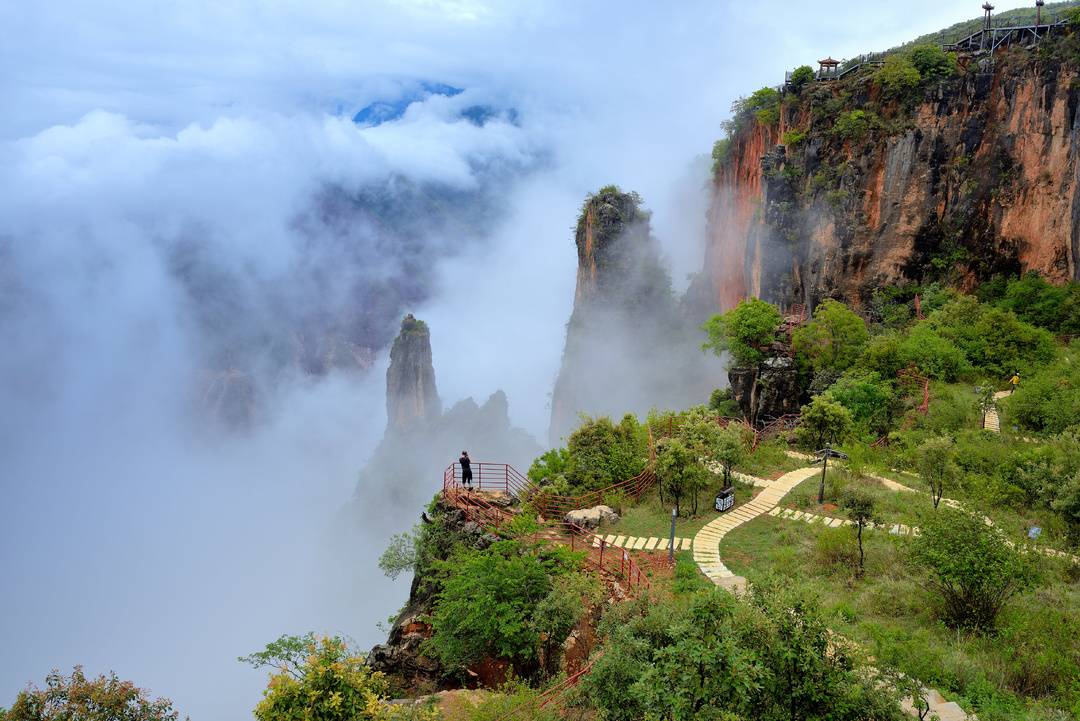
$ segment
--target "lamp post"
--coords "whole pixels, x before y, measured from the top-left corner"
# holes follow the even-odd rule
[[[669,563],[674,563],[675,533],[676,521],[677,515],[676,510],[673,507],[671,517],[669,551]]]
[[[985,27],[986,31],[991,29],[991,13],[994,9],[994,6],[988,1],[981,6],[985,13]]]
[[[1036,0],[1037,17],[1036,22],[1037,27],[1042,25],[1042,9],[1045,4],[1045,0]]]
[[[823,469],[819,487],[818,497],[817,501],[819,506],[824,504],[825,481],[828,459],[831,453],[831,444],[827,443],[823,453]]]

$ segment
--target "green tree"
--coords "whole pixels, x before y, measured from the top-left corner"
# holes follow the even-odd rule
[[[950,509],[944,509],[922,524],[921,533],[911,543],[910,552],[913,562],[927,572],[927,585],[936,593],[941,604],[942,618],[949,626],[993,631],[998,614],[1009,599],[1030,587],[1034,580],[1033,570],[1025,558],[1008,540],[1000,530],[985,523],[981,517]]]
[[[903,100],[920,84],[922,77],[919,71],[908,56],[900,53],[887,56],[883,65],[876,73],[876,79],[880,84],[885,95],[889,98]]]
[[[1063,308],[1067,303],[1071,288],[1054,286],[1036,272],[1029,272],[1021,278],[1009,281],[1003,297],[995,304],[1004,310],[1011,311],[1021,320],[1033,325],[1052,330],[1058,330],[1066,320],[1067,314],[1063,314]]]
[[[133,683],[119,679],[114,673],[88,680],[80,666],[76,666],[69,677],[55,669],[46,676],[46,688],[42,689],[32,684],[18,694],[12,707],[5,712],[0,708],[0,719],[7,721],[175,721],[180,717],[167,698],[150,699],[146,690],[136,687]]]
[[[876,522],[876,516],[873,497],[859,489],[849,489],[842,498],[842,506],[846,512],[848,518],[855,526],[859,552],[858,576],[862,577],[865,565],[865,558],[863,544],[863,530],[870,524]]]
[[[423,718],[434,721],[435,715],[392,706],[387,701],[389,686],[384,674],[370,670],[362,656],[352,651],[342,639],[329,637],[317,639],[310,635],[303,637],[284,637],[269,645],[266,650],[240,659],[258,666],[269,665],[277,657],[283,664],[279,673],[272,675],[262,699],[253,711],[257,721],[295,721],[299,719],[318,719],[322,721],[385,721]]]
[[[617,426],[607,416],[594,419],[586,417],[578,428],[570,434],[567,444],[568,458],[565,472],[571,483],[576,489],[600,489],[635,476],[643,470],[648,459],[647,439],[644,429],[633,415],[627,414]]]
[[[821,449],[826,442],[837,443],[843,440],[852,428],[852,416],[848,409],[824,395],[819,395],[802,408],[796,435],[801,446],[814,450]]]
[[[857,649],[831,633],[815,601],[796,591],[781,591],[766,578],[752,587],[751,595],[738,598],[712,588],[692,595],[687,602],[644,601],[624,603],[608,612],[601,624],[606,650],[581,683],[585,698],[605,721],[639,721],[646,718],[669,721],[738,721],[744,719],[846,721],[898,721],[903,718],[896,695],[887,687],[872,680],[860,663]]]
[[[861,355],[869,339],[869,333],[863,320],[843,304],[832,299],[825,299],[815,310],[811,321],[796,329],[792,335],[793,350],[808,361],[815,371],[826,369],[842,372],[852,366]]]
[[[721,466],[723,471],[724,487],[731,486],[731,474],[732,468],[743,460],[747,454],[746,444],[742,433],[736,425],[729,425],[721,430],[717,437],[713,450],[712,456]]]
[[[417,562],[417,546],[419,530],[415,527],[408,532],[394,535],[378,561],[379,567],[389,579],[396,579],[401,573],[414,570]]]
[[[919,474],[929,486],[933,502],[933,507],[937,509],[944,492],[945,487],[953,484],[960,473],[955,461],[956,449],[954,440],[948,437],[940,436],[923,442],[916,451],[916,467]]]
[[[795,93],[800,94],[805,86],[814,81],[815,77],[815,73],[810,66],[804,65],[795,69],[792,73],[789,80],[789,85]]]
[[[883,380],[876,372],[852,369],[839,378],[828,390],[827,395],[850,411],[855,424],[876,435],[882,435],[888,432],[897,406],[897,398],[892,381]]]
[[[922,81],[948,77],[955,73],[956,63],[955,57],[945,52],[938,44],[921,44],[913,47],[908,53],[912,64],[920,74]]]
[[[772,125],[779,121],[780,99],[780,93],[772,87],[764,87],[754,92],[749,98],[742,98],[731,105],[733,114],[739,117],[753,115],[761,124]]]
[[[780,313],[776,306],[756,298],[749,298],[740,302],[736,307],[721,315],[712,316],[702,327],[709,339],[702,345],[703,350],[712,350],[718,355],[726,351],[730,353],[735,365],[745,366],[758,364],[764,357],[763,351],[775,340],[777,330],[781,321]]]
[[[696,513],[697,494],[706,483],[707,473],[697,453],[686,446],[684,442],[678,438],[669,438],[661,441],[657,446],[656,473],[664,492],[672,497],[675,503],[676,514],[681,515],[681,500],[689,495],[693,500],[692,512]]]
[[[461,552],[442,563],[445,576],[432,619],[433,633],[427,644],[446,669],[461,670],[486,658],[503,658],[526,668],[536,664],[540,632],[530,620],[538,603],[550,593],[552,587],[548,572],[536,555],[524,553],[516,541],[502,541],[481,552]]]

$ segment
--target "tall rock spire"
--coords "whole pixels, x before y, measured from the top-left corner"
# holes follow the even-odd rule
[[[427,425],[441,415],[441,403],[436,386],[429,332],[427,324],[408,313],[402,321],[401,329],[391,348],[386,393],[388,432],[410,431]]]
[[[672,292],[670,276],[661,261],[659,244],[650,232],[649,213],[643,209],[637,193],[625,193],[610,185],[587,198],[579,218],[575,238],[578,254],[578,266],[574,308],[568,327],[562,363],[552,397],[552,414],[548,440],[557,446],[577,423],[578,414],[644,412],[654,405],[680,401],[672,391],[680,382],[672,354],[682,331]]]

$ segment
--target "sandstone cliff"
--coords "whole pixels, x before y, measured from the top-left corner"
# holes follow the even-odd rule
[[[923,84],[908,99],[889,98],[871,67],[838,81],[811,83],[800,91],[786,90],[775,117],[750,117],[738,126],[716,166],[702,294],[724,310],[749,294],[784,303],[799,302],[812,306],[825,297],[837,297],[857,306],[867,304],[876,288],[887,285],[941,280],[966,288],[996,274],[1033,270],[1056,282],[1080,278],[1080,128],[1076,112],[1080,91],[1080,46],[1075,35],[1055,38],[1034,49],[1006,48],[993,57],[960,57],[960,68],[952,77]]]

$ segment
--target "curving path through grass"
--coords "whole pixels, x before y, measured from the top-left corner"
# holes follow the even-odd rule
[[[767,513],[779,504],[780,500],[799,484],[817,473],[819,469],[811,466],[798,469],[785,474],[775,481],[755,485],[763,485],[764,489],[750,501],[720,516],[703,527],[694,537],[692,547],[694,559],[704,574],[717,585],[730,586],[736,577],[721,560],[719,554],[719,545],[724,536],[735,528],[750,520]]]

